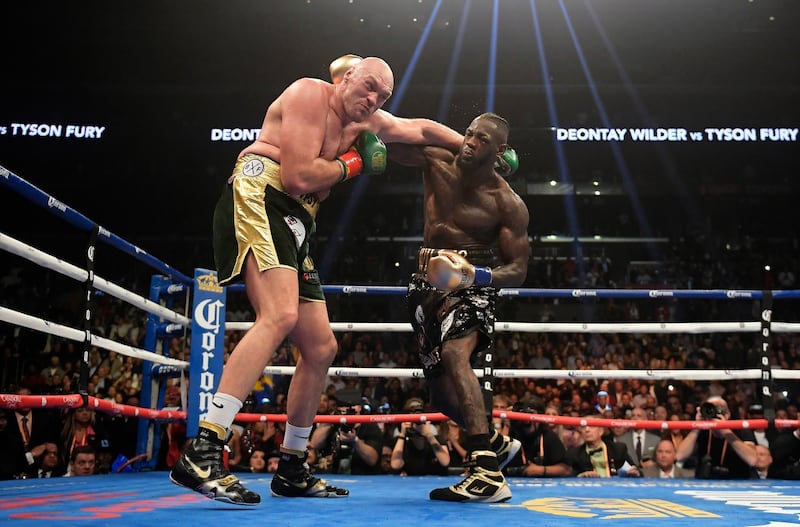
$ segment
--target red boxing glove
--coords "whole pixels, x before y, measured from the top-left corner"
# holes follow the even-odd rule
[[[344,181],[353,178],[362,172],[363,168],[363,159],[355,147],[351,147],[349,150],[337,158],[342,168],[342,176],[340,181]]]

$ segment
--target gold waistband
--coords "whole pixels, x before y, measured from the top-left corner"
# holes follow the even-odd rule
[[[280,177],[280,164],[268,157],[250,153],[243,156],[238,160],[233,174],[229,180],[229,184],[233,182],[234,178],[244,178],[256,185],[263,186],[268,185],[282,192],[292,199],[300,204],[310,214],[312,218],[315,218],[320,206],[320,200],[316,194],[291,195],[285,191],[282,185]]]

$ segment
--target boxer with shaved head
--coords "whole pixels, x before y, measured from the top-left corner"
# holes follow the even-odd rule
[[[223,448],[233,419],[272,355],[287,336],[299,347],[300,357],[288,391],[286,432],[278,468],[271,482],[271,494],[284,497],[347,497],[348,492],[311,475],[305,462],[309,436],[327,373],[339,348],[330,324],[320,281],[309,254],[309,237],[315,230],[315,218],[321,202],[333,186],[359,175],[381,174],[386,168],[385,141],[458,147],[462,135],[432,120],[399,118],[381,109],[394,90],[394,75],[386,61],[372,56],[337,66],[338,83],[305,77],[292,83],[268,106],[258,139],[241,152],[215,209],[213,235],[215,259],[221,286],[243,278],[249,300],[255,312],[255,323],[239,342],[225,365],[220,383],[197,435],[170,472],[171,481],[216,500],[241,505],[257,505],[261,496],[245,487],[223,465]]]

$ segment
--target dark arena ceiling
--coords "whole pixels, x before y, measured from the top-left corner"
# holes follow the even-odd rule
[[[532,234],[616,234],[623,215],[636,235],[663,234],[697,223],[720,229],[776,229],[793,236],[793,200],[797,194],[800,81],[800,2],[792,0],[229,0],[171,0],[132,2],[17,0],[0,4],[2,87],[0,102],[0,164],[97,221],[126,237],[208,237],[213,204],[238,152],[259,127],[267,105],[292,81],[301,76],[327,77],[329,62],[343,53],[383,56],[395,69],[396,89],[386,108],[400,116],[434,118],[462,131],[476,114],[490,109],[508,118],[512,127],[510,142],[520,154],[521,168],[510,181],[532,208]],[[418,212],[419,178],[393,166],[386,175],[372,178],[359,214],[370,214],[375,206],[392,221]],[[31,206],[2,190],[0,219],[4,226],[14,224]],[[321,224],[334,225],[339,210],[351,203],[350,188],[336,188],[321,214]],[[574,205],[579,223],[571,226],[564,210]],[[410,235],[419,234],[419,221],[401,223]]]

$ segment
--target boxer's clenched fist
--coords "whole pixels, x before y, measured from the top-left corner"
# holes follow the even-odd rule
[[[473,285],[486,286],[491,284],[491,268],[474,266],[463,256],[455,251],[447,250],[442,250],[427,263],[427,279],[430,284],[442,291],[452,291],[467,288]]]

